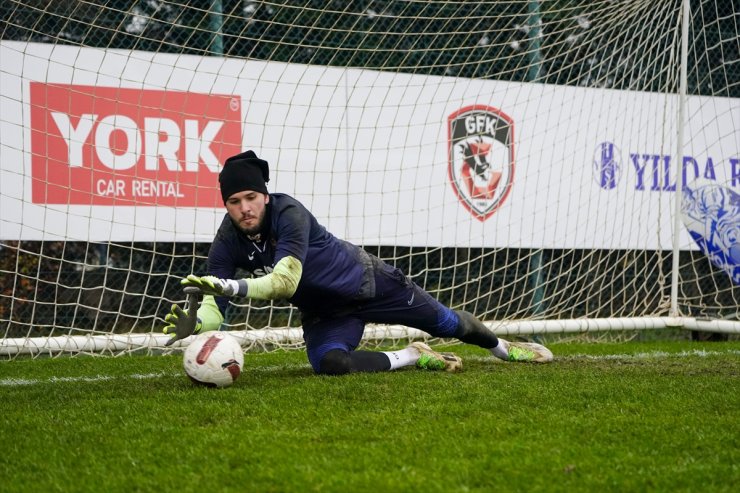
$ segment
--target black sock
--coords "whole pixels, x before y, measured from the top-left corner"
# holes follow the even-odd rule
[[[320,373],[330,375],[338,375],[357,372],[371,372],[386,371],[390,370],[391,366],[388,356],[381,352],[367,351],[358,351],[348,352],[339,349],[335,349],[326,353],[322,359],[320,365]]]
[[[471,313],[464,311],[455,311],[460,321],[454,336],[463,342],[476,345],[486,349],[490,349],[496,347],[499,342],[497,336],[490,330]]]
[[[350,353],[350,357],[352,362],[352,372],[373,372],[390,370],[391,364],[388,356],[381,352],[371,351],[355,351]]]

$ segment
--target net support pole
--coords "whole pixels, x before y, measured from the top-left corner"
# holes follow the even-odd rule
[[[674,194],[674,218],[672,254],[671,289],[670,314],[674,317],[680,316],[678,306],[679,260],[679,240],[681,228],[681,204],[683,192],[683,159],[685,114],[686,110],[688,44],[690,13],[690,0],[683,0],[682,7],[682,25],[680,63],[678,111],[677,120],[676,171],[676,190]]]
[[[209,12],[209,20],[211,32],[213,33],[209,51],[212,55],[219,56],[223,56],[223,7],[222,0],[212,0]]]
[[[528,16],[527,20],[530,45],[528,49],[529,64],[527,75],[527,81],[531,83],[539,82],[542,74],[542,66],[541,39],[542,35],[540,11],[540,0],[530,0],[528,3]],[[532,291],[532,314],[536,317],[541,316],[545,309],[544,302],[543,254],[543,248],[532,250],[528,265],[529,277],[529,281]]]

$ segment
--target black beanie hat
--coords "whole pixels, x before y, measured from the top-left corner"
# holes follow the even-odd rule
[[[229,197],[235,193],[250,190],[266,194],[268,194],[266,184],[269,180],[269,169],[267,161],[258,158],[253,150],[250,150],[228,158],[225,162],[222,170],[219,175],[219,181],[222,197],[225,204]]]

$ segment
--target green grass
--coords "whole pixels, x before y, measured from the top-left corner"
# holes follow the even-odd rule
[[[181,356],[98,358],[83,357],[0,362],[0,491],[208,491],[454,492],[459,491],[736,491],[740,482],[740,341],[717,343],[665,342],[608,344],[554,344],[555,362],[548,365],[506,364],[490,360],[482,349],[466,346],[451,347],[465,359],[465,371],[457,375],[414,370],[324,378],[313,375],[302,352],[247,354],[244,373],[234,386],[223,390],[194,387],[181,372]]]

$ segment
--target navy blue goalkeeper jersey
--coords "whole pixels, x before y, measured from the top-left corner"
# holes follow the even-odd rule
[[[270,195],[270,200],[266,207],[263,227],[258,241],[253,241],[231,221],[230,216],[226,214],[211,246],[208,257],[208,273],[219,278],[232,279],[239,273],[239,277],[259,277],[270,273],[279,260],[287,256],[293,256],[302,263],[303,272],[295,294],[288,300],[304,312],[327,313],[357,300],[365,299],[374,295],[374,281],[371,256],[359,247],[337,238],[327,231],[301,203],[288,195],[276,193]],[[223,314],[228,304],[228,299],[218,296],[216,300]]]

